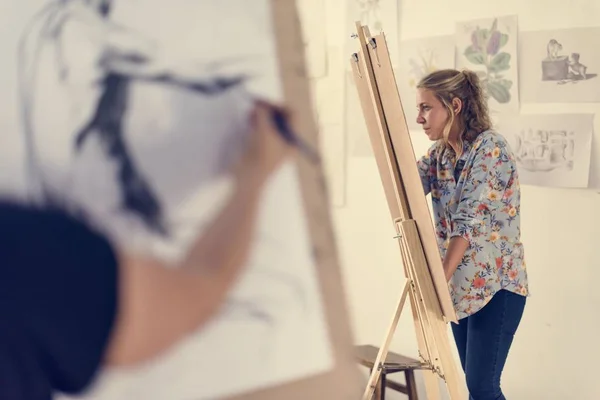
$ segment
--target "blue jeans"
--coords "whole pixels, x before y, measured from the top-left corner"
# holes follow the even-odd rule
[[[480,310],[471,316],[461,319],[458,324],[451,324],[461,363],[466,379],[470,400],[506,400],[500,388],[501,375],[516,331],[518,327],[525,307],[526,297],[502,289]]]

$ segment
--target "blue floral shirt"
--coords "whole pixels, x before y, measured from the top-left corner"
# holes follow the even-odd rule
[[[529,295],[528,282],[523,245],[520,240],[520,185],[514,156],[505,138],[492,130],[481,133],[472,143],[465,141],[462,154],[457,161],[454,150],[442,143],[435,143],[417,163],[426,196],[431,193],[436,234],[439,248],[443,260],[451,237],[460,236],[469,241],[469,246],[462,260],[450,281],[449,286],[456,312],[459,319],[472,315],[486,305],[496,292],[503,289],[523,295]]]

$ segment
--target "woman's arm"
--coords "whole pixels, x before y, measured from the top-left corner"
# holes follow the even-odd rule
[[[207,322],[219,309],[230,289],[245,265],[250,249],[253,229],[257,217],[260,200],[264,185],[291,150],[280,138],[272,124],[268,107],[259,105],[254,119],[256,129],[245,155],[235,170],[237,186],[229,201],[203,235],[197,239],[188,255],[179,268],[169,269],[155,261],[124,254],[120,255],[120,309],[117,322],[110,345],[107,351],[106,362],[111,365],[126,365],[133,364],[152,358]]]
[[[427,153],[420,158],[417,162],[417,168],[419,173],[425,196],[429,194],[431,190],[431,168],[433,164],[431,164],[435,161],[431,158],[434,156],[434,145],[428,149]]]
[[[450,280],[456,270],[469,246],[469,242],[461,236],[456,236],[451,238],[446,254],[443,261],[443,267],[446,279],[448,281]]]

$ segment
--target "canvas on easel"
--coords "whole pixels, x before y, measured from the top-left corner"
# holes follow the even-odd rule
[[[357,397],[360,389],[335,246],[322,165],[313,155],[319,153],[316,124],[313,118],[301,30],[295,0],[208,0],[204,1],[122,0],[20,0],[0,16],[5,32],[0,43],[3,60],[2,102],[0,156],[3,161],[0,177],[1,193],[41,207],[58,205],[104,233],[114,244],[177,267],[196,238],[201,235],[233,194],[231,170],[252,129],[250,117],[257,100],[283,106],[291,113],[291,131],[281,128],[282,135],[301,144],[298,157],[285,163],[270,179],[261,200],[249,261],[216,317],[168,351],[139,368],[101,370],[90,390],[77,399],[112,400],[175,400],[216,398],[273,399],[344,399]]]
[[[399,303],[383,342],[363,396],[363,400],[371,399],[380,375],[380,367],[385,359],[407,297],[410,301],[425,381],[428,399],[440,399],[438,376],[444,380],[452,400],[463,400],[459,373],[451,349],[447,329],[448,322],[457,320],[443,270],[442,263],[428,206],[419,175],[409,133],[395,79],[384,33],[371,37],[368,28],[356,22],[358,51],[352,55],[350,62],[357,90],[392,220],[397,233],[406,280]]]

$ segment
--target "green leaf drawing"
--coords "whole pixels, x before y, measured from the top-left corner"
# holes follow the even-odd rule
[[[484,54],[480,51],[476,49],[472,46],[470,46],[465,49],[464,55],[470,62],[474,64],[481,65],[485,64],[485,58]]]
[[[506,79],[496,79],[495,81],[506,88],[506,89],[510,91],[511,87],[512,89],[513,81]]]
[[[475,71],[475,72],[479,79],[483,81],[483,80],[487,80],[487,73],[484,71]]]
[[[504,71],[510,69],[510,65],[511,55],[506,52],[502,52],[493,57],[489,65],[489,72],[497,72]]]
[[[507,34],[501,33],[500,40],[500,48],[504,47],[507,43],[509,39],[509,35]]]
[[[502,80],[496,80],[492,81],[489,81],[487,85],[487,90],[490,96],[494,98],[498,103],[504,104],[510,102],[511,98],[509,87],[506,86],[505,82],[509,82],[511,87],[512,83],[510,81]]]

